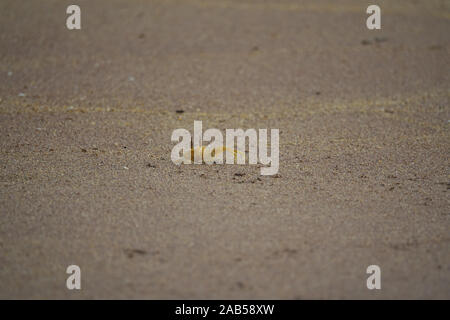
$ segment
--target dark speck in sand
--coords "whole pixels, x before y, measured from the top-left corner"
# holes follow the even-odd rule
[[[127,256],[128,258],[132,258],[136,255],[142,255],[140,256],[147,254],[147,252],[143,250],[139,249],[125,249],[124,252]]]

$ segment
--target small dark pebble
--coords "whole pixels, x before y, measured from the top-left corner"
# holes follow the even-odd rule
[[[282,251],[285,253],[290,254],[288,255],[296,254],[297,252],[297,250],[296,249],[286,248]]]
[[[139,249],[125,249],[124,252],[128,257],[129,258],[133,258],[135,254],[136,255],[143,255],[147,254],[147,252],[143,250]]]
[[[149,162],[146,166],[150,168],[156,168],[156,166],[150,163]]]
[[[184,110],[180,109],[175,111],[177,112],[175,113],[181,114],[185,112]]]
[[[244,173],[236,173],[233,175],[240,177],[244,176],[246,174]]]
[[[81,148],[82,153],[83,152],[87,152],[87,150],[83,148]]]

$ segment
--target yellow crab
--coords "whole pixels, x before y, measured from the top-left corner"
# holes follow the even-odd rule
[[[245,154],[240,151],[223,146],[217,147],[210,152],[210,154],[205,153],[205,151],[207,147],[202,146],[195,148],[191,147],[190,151],[184,153],[183,156],[186,159],[190,159],[193,163],[195,159],[195,155],[197,155],[197,158],[200,158],[202,162],[200,163],[213,163],[213,162],[212,158],[222,153],[230,152],[233,156],[236,161],[238,154],[242,155],[245,160]],[[224,162],[225,162],[226,156],[225,154],[224,158]],[[209,160],[211,161],[206,161]]]

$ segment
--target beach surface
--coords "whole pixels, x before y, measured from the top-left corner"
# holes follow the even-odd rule
[[[76,1],[81,8],[81,30],[66,29],[66,9],[73,1],[25,1],[0,0],[0,298],[7,299],[450,299],[450,130],[450,5],[448,1],[376,1],[382,11],[382,30],[367,30],[366,2],[357,0],[277,1],[224,0]],[[202,120],[204,128],[280,129],[280,168],[277,176],[261,176],[259,165],[174,165],[170,159],[172,131],[181,127],[193,132],[194,120]],[[66,268],[72,264],[80,266],[82,290],[66,289]],[[367,290],[368,265],[381,267],[381,290]]]

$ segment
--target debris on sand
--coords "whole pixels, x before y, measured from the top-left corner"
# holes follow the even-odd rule
[[[132,258],[136,255],[145,255],[148,253],[144,250],[138,249],[124,249],[124,253],[126,254],[128,258]]]
[[[260,49],[258,46],[254,46],[251,48],[251,52],[254,53],[258,52]]]
[[[20,97],[24,97],[27,95],[24,93],[19,93],[18,96]]]

